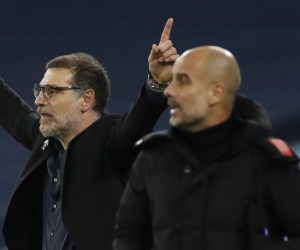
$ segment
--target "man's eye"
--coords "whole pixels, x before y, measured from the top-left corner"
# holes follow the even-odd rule
[[[50,88],[49,92],[54,93],[58,92],[58,90],[53,88]]]
[[[179,82],[179,85],[183,86],[188,84],[188,81],[185,79],[181,79],[177,82]]]
[[[178,79],[179,84],[181,85],[185,85],[189,83],[190,81],[190,79],[185,76],[179,76]]]

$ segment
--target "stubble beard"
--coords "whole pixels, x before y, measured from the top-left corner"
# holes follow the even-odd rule
[[[52,121],[44,124],[40,122],[40,131],[44,137],[51,137],[63,139],[68,137],[73,133],[74,133],[80,124],[80,119],[79,115],[75,112],[68,112],[67,114],[60,118],[55,118],[57,117],[52,116]]]
[[[193,132],[194,128],[199,127],[199,125],[203,123],[204,121],[205,120],[201,117],[188,117],[184,115],[180,114],[182,115],[179,117],[170,117],[169,122],[170,125],[183,131],[192,132]]]

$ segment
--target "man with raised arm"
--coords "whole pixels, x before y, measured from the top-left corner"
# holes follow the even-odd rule
[[[162,92],[169,78],[171,67],[178,55],[169,38],[174,19],[168,19],[163,31],[158,45],[153,45],[148,61],[150,74],[146,83],[126,114],[122,115],[111,114],[104,111],[109,94],[110,84],[105,68],[93,57],[84,53],[75,53],[57,57],[47,63],[45,75],[39,84],[33,86],[37,112],[33,111],[16,93],[1,80],[0,85],[0,125],[13,137],[31,151],[30,157],[18,180],[10,200],[4,224],[4,235],[9,250],[72,250],[76,249],[87,250],[108,250],[112,248],[114,216],[123,188],[122,180],[126,179],[127,173],[136,153],[133,148],[133,143],[146,133],[150,132],[166,106]],[[130,85],[130,75],[126,79]]]

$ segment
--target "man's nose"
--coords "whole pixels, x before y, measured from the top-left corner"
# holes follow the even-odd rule
[[[164,95],[167,97],[169,97],[173,95],[174,94],[173,91],[173,84],[172,86],[171,81],[168,86],[164,89]]]
[[[48,102],[47,101],[47,100],[42,92],[41,90],[35,99],[35,104],[36,106],[43,105]]]

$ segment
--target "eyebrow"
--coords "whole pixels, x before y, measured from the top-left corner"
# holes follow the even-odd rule
[[[186,81],[186,80],[190,81],[190,76],[189,78],[188,74],[184,73],[178,73],[175,75],[178,80],[182,81]]]

